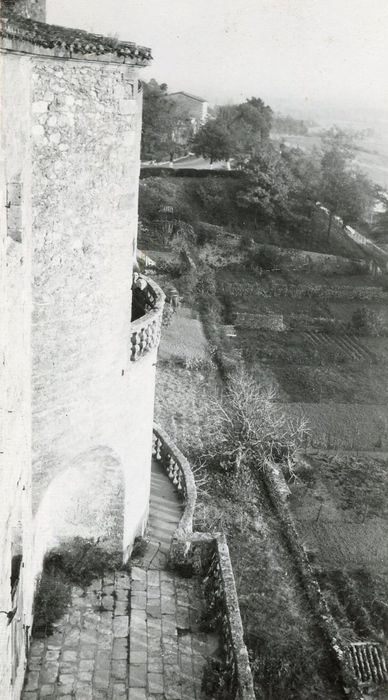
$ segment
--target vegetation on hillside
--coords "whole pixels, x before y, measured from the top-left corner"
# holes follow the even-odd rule
[[[204,438],[207,444],[205,457],[209,467],[216,464],[218,469],[226,473],[239,473],[243,467],[258,471],[267,461],[278,463],[291,470],[297,454],[304,441],[307,428],[303,420],[292,421],[281,410],[275,402],[277,392],[259,386],[249,374],[241,368],[230,376],[221,399],[210,402]]]
[[[357,223],[363,221],[366,213],[370,208],[375,188],[366,176],[353,165],[354,155],[354,143],[347,133],[334,127],[323,136],[323,152],[320,162],[321,170],[318,194],[321,202],[326,206],[329,212],[327,236],[330,237],[333,217],[337,214],[342,220],[344,225]]]
[[[259,98],[253,97],[238,105],[229,105],[218,107],[216,117],[202,126],[192,140],[191,147],[194,153],[210,159],[211,162],[219,160],[228,160],[232,157],[236,159],[248,157],[259,149],[264,144],[268,142],[272,121],[272,109]]]
[[[112,554],[100,546],[98,541],[77,537],[63,542],[57,547],[48,552],[45,557],[42,571],[34,599],[34,623],[32,632],[35,637],[43,637],[52,634],[54,625],[63,615],[70,604],[72,587],[76,586],[86,589],[94,579],[101,578],[105,572],[121,568],[122,564],[122,553]]]
[[[279,115],[278,114],[273,117],[272,124],[272,132],[284,135],[308,135],[308,126],[305,121],[298,119],[293,118],[289,115],[285,116]]]
[[[276,149],[267,139],[258,138],[255,147],[239,161],[239,178],[170,181],[160,177],[141,181],[140,215],[148,224],[157,221],[164,203],[174,207],[174,217],[188,222],[196,235],[193,254],[197,256],[197,268],[183,271],[176,265],[173,280],[180,292],[199,309],[211,350],[211,360],[219,371],[217,379],[211,365],[178,366],[174,374],[185,372],[184,381],[211,385],[217,394],[220,377],[228,380],[220,398],[211,401],[190,399],[202,422],[198,431],[188,422],[178,439],[196,467],[200,489],[197,526],[206,530],[223,530],[228,536],[246,637],[251,655],[257,693],[282,700],[338,697],[335,672],[323,646],[277,520],[270,506],[260,474],[268,459],[296,482],[302,478],[295,470],[295,459],[307,433],[303,422],[291,423],[279,403],[293,399],[288,415],[302,415],[302,400],[327,413],[343,434],[344,449],[364,439],[354,415],[361,413],[353,398],[360,395],[368,412],[366,387],[374,378],[373,357],[357,338],[379,338],[384,331],[385,321],[369,307],[372,300],[384,301],[383,291],[376,282],[353,275],[350,281],[325,276],[275,271],[277,256],[269,246],[257,250],[256,242],[304,241],[304,249],[313,250],[313,214],[318,199],[328,207],[331,219],[340,214],[345,223],[362,221],[372,193],[370,183],[353,168],[353,146],[344,133],[334,129],[325,136],[323,150],[310,156],[282,145]],[[351,573],[315,562],[315,568],[331,610],[342,630],[356,640],[358,634],[383,639],[376,622],[385,594],[373,572],[358,567]],[[241,236],[238,247],[243,259],[220,270],[204,263],[206,247],[227,248],[223,227]],[[165,395],[160,399],[166,419],[185,425],[184,405],[177,410],[176,396],[168,408]],[[254,322],[272,314],[272,307],[290,333],[273,332]],[[328,242],[322,228],[330,224],[323,215],[319,232],[328,252],[333,252],[338,231],[332,231]],[[229,343],[224,326],[233,322],[238,338]],[[349,470],[348,489],[338,488],[348,503],[354,471]],[[268,392],[269,377],[278,381],[282,394]],[[244,360],[253,375],[235,373]],[[377,602],[367,597],[366,583],[376,592]],[[314,426],[318,442],[327,428]],[[346,310],[331,311],[336,304],[347,303]],[[372,409],[364,430],[370,432]],[[339,410],[335,401],[350,402]]]
[[[354,138],[342,130],[335,127],[323,133],[321,151],[315,150],[308,154],[297,148],[290,148],[283,143],[276,145],[270,139],[271,128],[280,128],[279,116],[274,119],[273,110],[258,97],[252,97],[243,103],[218,107],[215,118],[211,118],[187,141],[186,148],[213,161],[232,159],[242,176],[234,181],[235,187],[226,187],[224,182],[218,183],[218,193],[214,192],[217,206],[221,195],[224,207],[229,211],[229,223],[219,205],[213,215],[214,223],[230,225],[230,219],[256,230],[264,226],[282,231],[299,230],[308,231],[317,199],[328,209],[327,236],[330,237],[334,216],[339,216],[345,224],[363,224],[370,209],[377,190],[369,180],[354,164],[355,145]],[[167,85],[151,80],[144,88],[142,158],[159,160],[173,157],[186,150],[177,137],[188,117],[168,95]],[[284,124],[295,130],[302,129],[303,122],[285,117]],[[377,229],[386,224],[384,216],[377,219]],[[235,216],[230,216],[231,207]]]
[[[386,210],[377,214],[372,225],[372,234],[375,240],[380,244],[388,244],[388,206]]]
[[[142,128],[141,155],[142,160],[154,160],[159,161],[168,160],[183,153],[185,149],[178,141],[177,136],[182,126],[187,127],[189,120],[188,116],[177,103],[168,96],[168,88],[165,83],[159,84],[152,78],[148,83],[143,81],[143,105]]]

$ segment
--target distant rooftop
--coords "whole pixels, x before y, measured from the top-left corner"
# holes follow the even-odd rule
[[[145,65],[152,59],[151,50],[145,47],[138,46],[134,43],[121,41],[114,38],[75,29],[38,22],[24,17],[3,6],[0,21],[0,32],[3,48],[7,49],[18,48],[15,44],[26,43],[42,49],[51,50],[58,56],[69,57],[89,58],[94,59],[105,56],[105,61],[114,56],[114,61],[121,59],[123,63],[128,59],[139,65]]]
[[[208,101],[202,98],[186,92],[184,91],[176,91],[178,92],[170,93],[169,96],[170,97],[178,95],[183,95],[192,99],[203,103],[207,102]]]

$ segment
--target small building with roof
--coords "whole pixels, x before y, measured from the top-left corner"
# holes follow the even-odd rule
[[[177,103],[184,113],[186,113],[195,123],[197,128],[207,120],[208,116],[208,103],[205,99],[183,91],[177,91],[179,92],[170,93],[169,96],[173,101]]]

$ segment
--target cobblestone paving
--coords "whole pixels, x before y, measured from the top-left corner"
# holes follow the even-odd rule
[[[182,509],[176,497],[174,489],[155,462],[153,465],[149,530],[150,541],[145,552],[132,568],[131,574],[121,571],[113,572],[94,582],[85,592],[78,588],[73,588],[70,610],[57,624],[53,635],[44,640],[33,640],[30,652],[23,700],[122,700],[202,700],[201,684],[204,666],[208,657],[217,653],[218,637],[200,630],[205,610],[199,581],[195,578],[184,578],[175,572],[167,571],[167,554],[171,536],[179,520]]]
[[[94,582],[85,593],[81,589],[73,588],[72,595],[72,603],[69,611],[56,626],[53,635],[44,640],[33,639],[28,664],[29,669],[23,694],[23,700],[40,700],[44,698],[90,700],[127,698],[129,678],[128,667],[129,606],[130,600],[130,577],[128,573],[120,571],[107,576],[102,580]]]
[[[132,573],[130,638],[130,653],[129,700],[187,700],[203,698],[201,687],[204,666],[208,657],[216,651],[217,639],[210,635],[200,631],[200,623],[203,607],[198,580],[185,579],[169,571],[134,567]]]
[[[157,463],[152,462],[151,503],[149,523],[149,542],[146,552],[136,563],[131,572],[131,595],[129,700],[193,700],[202,698],[201,687],[204,666],[208,657],[217,652],[218,640],[216,636],[201,631],[201,621],[205,615],[199,579],[193,578],[184,578],[175,572],[167,571],[167,555],[172,535],[181,517],[182,509],[173,486],[166,477]]]

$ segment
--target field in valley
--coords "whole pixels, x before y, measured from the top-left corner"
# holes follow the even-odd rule
[[[234,326],[235,336],[229,341],[241,350],[245,364],[261,383],[264,372],[277,389],[279,402],[290,416],[303,415],[308,419],[310,429],[304,456],[290,484],[291,492],[290,505],[301,538],[310,554],[318,578],[330,604],[331,609],[348,640],[385,639],[388,632],[388,583],[388,387],[388,294],[379,280],[367,275],[308,274],[298,271],[257,273],[247,270],[241,279],[241,271],[231,267],[216,272],[220,295],[226,303],[227,322]],[[351,609],[345,589],[351,591],[365,618],[362,626]]]
[[[205,301],[218,309],[214,322],[225,358],[237,368],[242,362],[262,386],[275,386],[279,405],[291,418],[301,415],[308,419],[309,432],[301,459],[290,482],[290,506],[298,530],[333,615],[346,639],[386,642],[388,635],[388,514],[386,506],[388,490],[388,292],[380,279],[359,268],[360,249],[334,232],[329,241],[319,224],[308,238],[283,239],[267,232],[257,236],[249,251],[243,247],[238,234],[224,236],[222,227],[212,226],[212,240],[191,250],[197,267],[187,275],[197,279],[205,268],[214,283],[214,299]],[[190,456],[193,443],[200,445],[209,395],[217,396],[222,382],[213,361],[214,337],[207,343],[200,323],[201,311],[180,272],[171,279],[168,272],[158,279],[163,287],[173,282],[184,299],[184,307],[164,334],[161,345],[156,416]],[[262,591],[265,606],[269,605],[269,588],[275,579],[291,575],[292,567],[266,503],[261,503],[262,512],[245,518],[244,509],[254,511],[251,498],[246,506],[236,490],[235,516],[230,513],[229,493],[216,504],[208,503],[205,517],[216,518],[213,525],[227,528],[237,574],[244,624],[251,628],[249,600],[257,600],[239,564],[242,554],[241,536],[249,540],[249,548],[267,561],[264,580],[255,588]],[[269,272],[252,261],[252,253],[258,253],[261,244],[278,246],[277,250],[287,256]],[[287,605],[288,626],[298,620],[307,620],[298,588],[298,582],[293,577]],[[162,251],[161,266],[177,262],[177,252],[148,232],[144,247],[147,253]],[[269,535],[264,541],[251,540],[250,517],[264,521]],[[320,697],[312,683],[294,697]],[[306,645],[315,645],[313,629],[306,626],[303,633]],[[331,265],[314,257],[314,252],[338,256]],[[267,624],[268,614],[258,604],[257,625]]]
[[[203,472],[197,464],[196,478],[199,489],[199,501],[196,513],[196,528],[201,529],[226,532],[230,550],[247,644],[252,655],[256,690],[259,696],[274,697],[284,700],[309,700],[313,697],[340,700],[342,694],[336,683],[332,665],[306,601],[300,580],[282,534],[281,527],[266,498],[255,483],[223,478],[217,472],[203,480]],[[209,354],[204,347],[204,333],[194,307],[183,306],[162,333],[157,375],[155,418],[169,433],[194,464],[204,448],[203,439],[206,428],[209,401],[218,397],[222,386],[217,367],[208,362]],[[166,284],[166,277],[155,276],[159,283]]]
[[[355,163],[371,180],[386,190],[388,190],[388,143],[386,137],[380,134],[375,134],[358,139],[356,152]],[[319,149],[321,140],[319,135],[314,134],[306,136],[292,135],[282,137],[285,141],[291,145],[297,146],[307,151],[311,151],[314,148]]]

